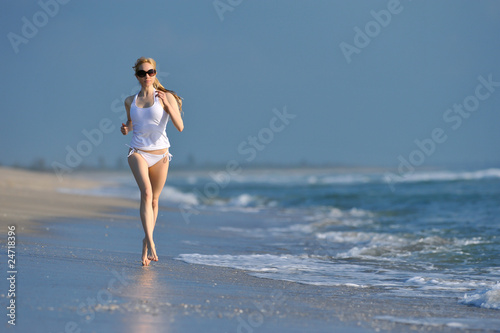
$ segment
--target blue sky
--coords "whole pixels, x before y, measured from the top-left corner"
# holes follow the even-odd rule
[[[42,157],[48,166],[55,162],[70,167],[82,163],[92,165],[103,159],[112,166],[120,158],[125,159],[130,136],[123,137],[119,131],[124,111],[123,98],[139,90],[131,67],[139,56],[156,58],[161,82],[184,98],[184,132],[178,134],[171,123],[167,128],[175,163],[183,164],[191,157],[199,165],[235,160],[250,164],[276,163],[291,164],[306,162],[397,168],[404,160],[413,166],[445,166],[500,167],[500,86],[499,45],[497,34],[500,29],[500,3],[496,1],[368,1],[248,0],[118,1],[43,0],[3,2],[0,16],[2,80],[1,165],[28,164]],[[355,52],[346,57],[340,45],[348,45]],[[468,110],[455,111],[454,106],[467,103]],[[68,159],[69,150],[80,156]],[[284,121],[277,113],[290,115]]]

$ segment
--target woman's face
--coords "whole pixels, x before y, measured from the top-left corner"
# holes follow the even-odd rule
[[[156,73],[156,72],[152,64],[148,63],[144,63],[139,66],[137,71],[136,73],[136,77],[141,85],[145,87],[152,85],[155,79]],[[153,69],[154,73],[149,72]],[[146,76],[137,75],[139,74],[145,75]]]

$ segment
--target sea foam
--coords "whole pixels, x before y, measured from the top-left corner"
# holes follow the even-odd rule
[[[404,174],[399,177],[395,177],[390,181],[403,182],[420,182],[443,181],[470,180],[478,180],[492,178],[500,178],[500,169],[492,168],[491,169],[479,170],[470,172],[468,171],[439,171],[419,172]]]
[[[481,290],[475,293],[471,294],[465,294],[462,301],[463,304],[480,307],[483,308],[500,310],[500,282],[497,282],[493,287],[487,288]]]

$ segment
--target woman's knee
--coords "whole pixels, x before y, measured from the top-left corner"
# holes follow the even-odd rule
[[[153,198],[152,200],[152,204],[153,208],[157,208],[159,203],[157,202],[159,202],[158,198]]]
[[[153,194],[152,189],[148,188],[146,188],[141,190],[141,200],[147,203],[152,203],[153,201]]]

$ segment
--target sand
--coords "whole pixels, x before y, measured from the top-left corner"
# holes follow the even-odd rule
[[[5,231],[7,225],[15,225],[26,233],[35,231],[40,228],[40,221],[55,220],[62,218],[109,218],[116,217],[116,212],[121,209],[137,207],[137,203],[129,200],[103,197],[99,198],[91,196],[62,193],[59,189],[87,189],[102,186],[99,182],[77,177],[65,176],[61,181],[54,173],[36,172],[0,167],[0,228]]]

